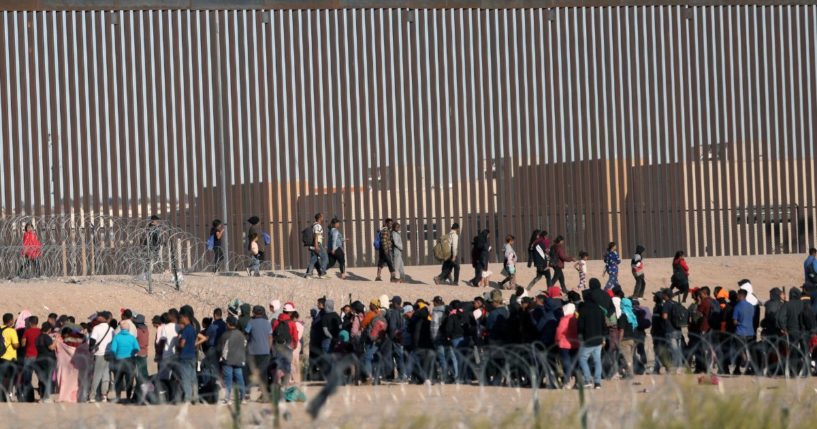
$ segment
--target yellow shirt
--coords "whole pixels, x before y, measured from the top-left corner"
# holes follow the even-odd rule
[[[16,361],[17,357],[17,349],[14,348],[13,345],[19,345],[19,341],[17,333],[14,328],[4,328],[2,332],[2,336],[6,347],[6,351],[0,358],[0,359],[10,361]]]

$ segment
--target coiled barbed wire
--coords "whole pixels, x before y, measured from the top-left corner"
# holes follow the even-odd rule
[[[0,218],[0,277],[5,279],[71,277],[105,275],[129,275],[136,281],[147,280],[147,272],[151,270],[154,280],[171,281],[174,273],[213,271],[215,267],[213,252],[207,249],[206,239],[202,239],[181,228],[161,222],[156,226],[157,248],[151,250],[149,220],[98,215],[21,216]],[[22,237],[27,223],[32,224],[42,246],[39,257],[29,262],[23,255]],[[220,264],[223,268],[225,263],[239,270],[247,266],[248,255],[232,255]]]

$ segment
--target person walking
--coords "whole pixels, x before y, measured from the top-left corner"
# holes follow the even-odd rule
[[[434,283],[438,285],[450,282],[456,286],[459,282],[460,269],[459,254],[459,237],[460,227],[458,223],[454,223],[448,233],[441,238],[435,247],[439,246],[443,254],[441,272],[438,276],[434,278]],[[453,282],[451,277],[453,273]]]
[[[317,268],[318,272],[316,278],[325,279],[330,279],[326,272],[328,261],[328,255],[326,251],[323,225],[324,217],[322,213],[317,213],[314,217],[315,220],[311,229],[311,246],[308,246],[310,257],[306,273],[307,278],[311,275],[313,268]]]
[[[377,266],[377,275],[375,281],[382,281],[381,275],[382,269],[384,266],[388,268],[391,282],[397,282],[397,280],[393,260],[393,251],[392,230],[393,220],[387,217],[375,240],[374,246],[378,253]]]
[[[642,245],[637,245],[635,253],[631,261],[631,270],[635,280],[635,286],[633,296],[635,298],[643,298],[646,287],[644,268],[643,252],[647,249]]]
[[[621,259],[617,251],[617,246],[615,242],[609,242],[606,253],[604,257],[605,269],[605,273],[608,277],[608,280],[605,286],[604,290],[607,291],[619,286],[618,276],[619,270],[619,266],[621,263]]]
[[[503,272],[505,277],[500,284],[500,286],[510,290],[515,289],[516,285],[516,271],[517,255],[513,247],[515,240],[515,236],[508,234],[505,239]]]
[[[220,219],[213,220],[208,241],[209,247],[211,247],[214,253],[214,265],[213,272],[217,274],[224,260],[224,255],[222,245],[222,238],[225,231],[225,227]]]
[[[472,244],[472,262],[475,272],[475,277],[471,280],[470,284],[475,287],[486,287],[488,283],[488,278],[491,274],[488,270],[489,259],[491,248],[489,241],[489,230],[485,229],[475,238]]]
[[[346,240],[340,229],[341,223],[339,219],[333,218],[330,223],[328,260],[327,269],[334,267],[337,262],[340,272],[340,279],[346,279],[346,260],[345,253],[346,246],[345,244]]]
[[[538,238],[541,230],[537,229],[532,232],[527,248],[528,255],[527,262],[527,267],[530,268],[534,265],[534,253],[535,252],[534,245]]]
[[[575,262],[575,259],[567,255],[564,248],[564,237],[558,236],[551,248],[550,257],[550,262],[554,269],[553,277],[548,286],[553,286],[558,281],[564,294],[567,294],[567,290],[563,271],[566,262]]]
[[[532,245],[532,256],[533,264],[536,269],[536,275],[532,281],[527,285],[527,290],[531,290],[540,279],[544,277],[546,280],[546,286],[551,287],[551,275],[549,269],[551,264],[550,255],[550,242],[547,231],[542,230],[538,232],[538,235]]]
[[[404,263],[402,255],[403,251],[403,242],[401,236],[401,227],[400,223],[394,222],[392,228],[393,263],[395,270],[398,276],[399,283],[405,283],[405,279],[406,277],[404,269]]]
[[[682,301],[686,303],[689,291],[689,268],[685,260],[683,251],[677,251],[672,262],[673,273],[671,279],[671,285],[670,290],[678,289],[677,291],[673,296],[682,296]]]
[[[250,225],[247,231],[247,235],[248,240],[247,245],[247,249],[250,250],[251,242],[248,238],[254,233],[257,237],[262,238],[263,233],[259,226],[260,222],[260,218],[254,215],[247,219],[247,221]],[[259,250],[257,258],[260,262],[264,260],[265,253],[263,247],[259,245]]]

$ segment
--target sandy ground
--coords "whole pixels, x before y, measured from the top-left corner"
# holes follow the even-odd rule
[[[406,272],[413,279],[404,285],[372,281],[376,270],[372,268],[351,268],[352,280],[306,280],[291,272],[267,273],[259,279],[238,275],[187,274],[180,292],[167,283],[155,284],[153,295],[147,293],[146,285],[131,278],[108,277],[0,282],[1,312],[16,312],[26,308],[43,319],[49,312],[72,314],[81,319],[102,308],[117,312],[120,308],[131,308],[148,317],[185,304],[191,304],[200,318],[209,315],[215,306],[224,307],[234,297],[253,304],[267,304],[272,299],[294,302],[308,326],[309,309],[319,297],[326,296],[343,305],[353,299],[366,302],[382,294],[399,295],[405,300],[426,299],[439,295],[447,301],[452,299],[469,300],[486,291],[466,286],[434,286],[431,278],[439,272],[439,267],[407,267]],[[449,415],[458,420],[474,415],[496,417],[530,409],[532,390],[445,386],[346,387],[329,401],[322,422],[332,427],[362,422],[364,427],[387,425],[387,416],[417,416],[419,407],[424,413]],[[38,426],[46,421],[57,424],[51,427],[156,427],[163,422],[172,427],[229,427],[229,413],[225,407],[198,406],[145,408],[95,404],[14,404],[8,406],[0,405],[1,422],[12,416]],[[802,255],[701,258],[689,258],[692,286],[722,286],[735,288],[738,280],[746,278],[751,280],[759,297],[764,301],[772,287],[792,287],[802,282]],[[645,378],[636,385],[617,381],[600,392],[593,392],[590,398],[602,398],[600,403],[631,403],[633,398],[647,394],[665,378]],[[648,292],[667,285],[671,274],[671,260],[653,259],[646,262]],[[266,426],[271,418],[268,406],[252,403],[244,414],[245,423]],[[575,405],[574,393],[541,392],[555,404]],[[285,425],[310,422],[301,404],[289,407],[291,418]],[[634,283],[626,260],[622,267],[621,282],[626,292],[632,291]],[[527,284],[535,272],[520,264],[517,276],[520,284]],[[590,261],[589,274],[601,278],[602,266],[601,261]],[[579,279],[574,269],[566,269],[568,287],[574,287]],[[748,389],[758,382],[744,377],[733,382]],[[474,275],[471,267],[463,264],[462,281]],[[490,270],[497,274],[501,269],[500,264],[492,264]],[[311,397],[319,387],[307,387],[307,394]],[[542,280],[535,290],[545,288]],[[625,395],[610,395],[611,390]]]

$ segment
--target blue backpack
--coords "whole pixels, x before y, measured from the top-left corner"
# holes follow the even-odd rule
[[[207,250],[210,251],[214,249],[214,242],[215,238],[214,235],[211,234],[208,238],[206,242]]]
[[[381,233],[378,229],[378,231],[376,231],[375,236],[373,243],[373,247],[377,250],[380,250],[381,248]]]

